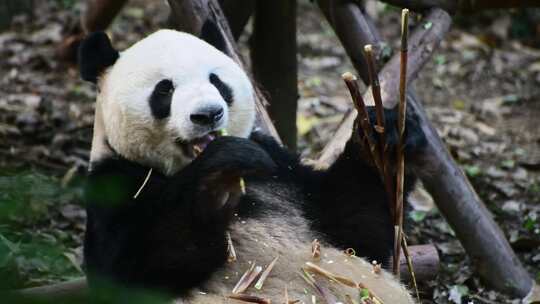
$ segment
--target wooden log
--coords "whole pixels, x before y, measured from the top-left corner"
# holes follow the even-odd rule
[[[361,8],[352,1],[317,0],[317,3],[325,17],[337,33],[344,48],[355,67],[367,67],[367,62],[362,54],[364,45],[371,44],[375,48],[377,62],[380,62],[380,56],[382,48],[382,40],[379,34],[375,31],[371,30],[372,26],[363,15]],[[361,69],[357,68],[360,77],[365,84],[369,83],[369,74],[367,68]]]
[[[409,252],[412,262],[417,282],[426,282],[435,279],[439,273],[440,261],[439,255],[434,245],[428,244],[430,245],[423,245],[409,246]],[[409,283],[411,282],[411,277],[404,254],[401,254],[399,263],[400,269],[401,281]]]
[[[226,51],[237,63],[244,67],[244,63],[241,57],[226,19],[217,0],[168,0],[171,10],[171,21],[174,22],[176,29],[188,32],[197,35],[199,34],[205,20],[209,18],[214,21],[225,38],[227,50]],[[254,85],[256,96],[257,126],[264,132],[272,136],[280,142],[280,138],[265,108],[267,103],[266,99],[255,84]]]
[[[501,291],[520,297],[524,297],[532,290],[534,281],[525,269],[513,251],[499,226],[494,220],[492,215],[478,196],[461,169],[457,165],[434,127],[429,121],[425,112],[414,93],[408,96],[409,105],[419,116],[420,124],[428,142],[425,152],[429,160],[424,162],[424,169],[417,172],[425,187],[434,199],[439,209],[456,234],[472,261],[481,278],[489,285]],[[423,166],[420,162],[416,166]]]
[[[88,294],[88,289],[85,277],[49,285],[18,290],[14,291],[15,295],[31,298],[54,299],[84,299]],[[425,245],[409,246],[409,251],[413,260],[417,280],[422,281],[434,280],[437,275],[440,263],[438,253],[434,245]],[[410,274],[407,269],[406,262],[403,257],[400,261],[401,272],[405,283],[408,283],[410,279]]]
[[[488,9],[506,9],[513,8],[540,7],[540,1],[536,0],[382,0],[384,2],[397,6],[411,9],[415,11],[424,11],[429,9],[438,7],[453,14],[456,13],[472,13]]]
[[[270,101],[268,109],[270,116],[275,122],[276,128],[285,145],[292,151],[296,150],[297,133],[296,120],[298,95],[297,80],[297,69],[296,16],[296,0],[281,0],[265,1],[256,1],[255,16],[253,34],[250,40],[252,69],[256,82],[261,84]]]
[[[512,250],[502,232],[483,203],[479,198],[458,165],[454,161],[428,118],[412,89],[408,93],[408,103],[412,110],[417,113],[420,123],[428,141],[425,153],[427,159],[419,160],[412,164],[419,168],[418,173],[424,184],[435,200],[440,210],[456,233],[474,264],[481,278],[489,285],[499,290],[518,296],[523,297],[530,293],[533,287],[533,281]],[[342,136],[340,140],[332,141],[331,146],[326,148],[326,153],[333,157],[326,157],[325,161],[331,161],[337,150],[341,150],[344,142],[348,140],[348,136]],[[441,19],[431,25],[436,26],[438,22],[450,23],[450,19],[442,10],[438,10]],[[349,41],[347,45],[357,43],[366,37],[377,35],[364,33],[353,41]],[[349,37],[335,29],[340,40]],[[334,9],[335,20],[340,20],[339,10]],[[352,21],[359,24],[370,24],[364,20]],[[348,53],[354,56],[362,56],[349,49]],[[355,66],[360,71],[364,70],[366,66]],[[413,69],[412,59],[408,68]],[[411,46],[409,52],[415,52]],[[349,136],[352,127],[348,127]],[[398,77],[398,72],[392,77]],[[362,14],[361,18],[366,19]]]
[[[417,77],[419,72],[423,66],[429,59],[443,37],[448,32],[451,20],[447,13],[441,10],[435,9],[429,13],[426,18],[426,22],[431,22],[432,26],[428,28],[420,27],[414,30],[409,40],[409,52],[407,75],[408,82],[412,82]],[[333,163],[341,153],[345,144],[350,137],[352,131],[353,123],[357,113],[355,109],[348,113],[329,143],[324,147],[318,160],[318,167],[323,168]],[[399,91],[400,54],[396,54],[391,59],[383,68],[379,74],[381,89],[381,95],[385,107],[389,108],[393,108],[398,101]],[[363,43],[368,44],[370,38],[377,39],[378,35],[364,35],[347,43],[350,48],[347,53],[357,57],[362,57]],[[345,24],[354,24],[354,18],[366,19],[358,8],[356,9],[352,9],[354,13],[350,13],[345,17],[335,19],[344,23],[343,28],[345,31]],[[355,65],[362,79],[367,83],[369,79],[361,59],[353,60],[353,62],[359,63]],[[366,103],[373,105],[373,101],[372,90],[368,89],[363,97]],[[353,39],[348,30],[342,35],[337,30],[339,27],[335,29],[340,39]],[[357,26],[358,31],[371,30],[366,21],[358,22],[365,25]],[[336,12],[340,11],[340,8],[333,11]]]

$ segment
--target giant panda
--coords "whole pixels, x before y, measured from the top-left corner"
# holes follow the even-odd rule
[[[378,271],[370,262],[377,261],[386,267],[392,251],[394,232],[384,188],[372,164],[364,160],[358,136],[352,135],[339,158],[326,170],[316,170],[300,162],[298,156],[290,153],[270,137],[254,130],[255,112],[254,90],[248,76],[232,59],[222,52],[224,41],[215,25],[209,21],[203,25],[201,37],[171,30],[158,30],[120,53],[116,51],[105,33],[92,33],[82,42],[79,52],[79,63],[82,78],[97,85],[96,111],[86,194],[87,222],[84,244],[84,261],[90,286],[95,287],[104,280],[132,290],[153,290],[174,297],[178,303],[241,303],[228,297],[240,277],[253,265],[266,266],[277,257],[275,265],[260,290],[250,287],[246,293],[280,303],[284,301],[285,289],[290,299],[311,304],[314,297],[323,302],[319,293],[302,278],[301,269],[309,262],[366,286],[385,303],[414,303],[408,291],[386,271]],[[415,155],[425,142],[414,117],[407,117],[406,156]],[[359,290],[319,278],[319,282],[341,303],[348,296],[357,297]],[[312,243],[316,238],[322,246],[319,260],[312,257]],[[394,111],[386,110],[387,125],[396,124]],[[414,176],[406,174],[406,194],[413,188]],[[396,141],[395,130],[388,130],[390,149]],[[231,243],[237,260],[230,260]],[[218,136],[218,130],[226,130],[229,136]],[[356,253],[352,256],[344,253],[349,247]]]

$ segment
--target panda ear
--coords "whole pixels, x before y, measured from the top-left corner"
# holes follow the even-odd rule
[[[82,79],[88,81],[95,83],[102,72],[108,67],[114,64],[119,57],[119,52],[114,49],[107,35],[103,32],[95,32],[88,35],[81,43],[79,49],[78,60],[80,72]]]
[[[227,54],[227,50],[226,43],[225,39],[220,30],[216,24],[213,20],[207,19],[203,25],[201,31],[200,38],[213,46],[222,52]]]

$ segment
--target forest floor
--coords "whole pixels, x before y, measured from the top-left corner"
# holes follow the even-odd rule
[[[81,276],[81,243],[84,230],[85,213],[81,205],[81,185],[88,162],[93,117],[94,87],[80,80],[76,68],[57,60],[56,47],[78,21],[79,6],[70,1],[43,1],[36,4],[34,16],[17,16],[9,30],[0,33],[0,289],[36,286]],[[444,141],[499,224],[523,263],[536,280],[540,281],[540,89],[540,48],[538,10],[518,10],[457,17],[450,33],[414,83],[429,115]],[[299,151],[306,157],[315,157],[332,135],[346,110],[352,105],[339,75],[353,69],[333,32],[315,7],[307,1],[300,1],[298,25],[300,107],[297,121],[299,129]],[[428,194],[417,190],[409,217],[411,223],[410,244],[434,243],[442,257],[439,278],[421,286],[424,303],[519,303],[517,299],[511,299],[483,285],[451,228],[441,216]],[[147,2],[139,0],[130,2],[111,27],[111,36],[120,50],[166,24],[167,10],[161,1]],[[391,48],[396,51],[399,32],[399,10],[372,4],[369,10],[376,18],[378,27]],[[246,52],[247,34],[240,39]]]

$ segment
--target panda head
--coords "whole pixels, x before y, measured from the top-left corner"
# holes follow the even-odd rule
[[[218,130],[225,129],[230,136],[248,137],[253,127],[255,115],[254,91],[251,82],[243,70],[230,58],[216,48],[224,46],[224,41],[217,27],[212,23],[207,22],[202,29],[201,39],[186,33],[169,30],[160,30],[146,37],[120,53],[115,50],[106,34],[101,32],[91,34],[82,43],[79,52],[79,64],[82,78],[97,84],[98,90],[93,145],[106,145],[126,159],[158,169],[165,174],[174,174],[195,157],[195,150],[201,150],[215,137]],[[90,161],[97,160],[94,154]]]

